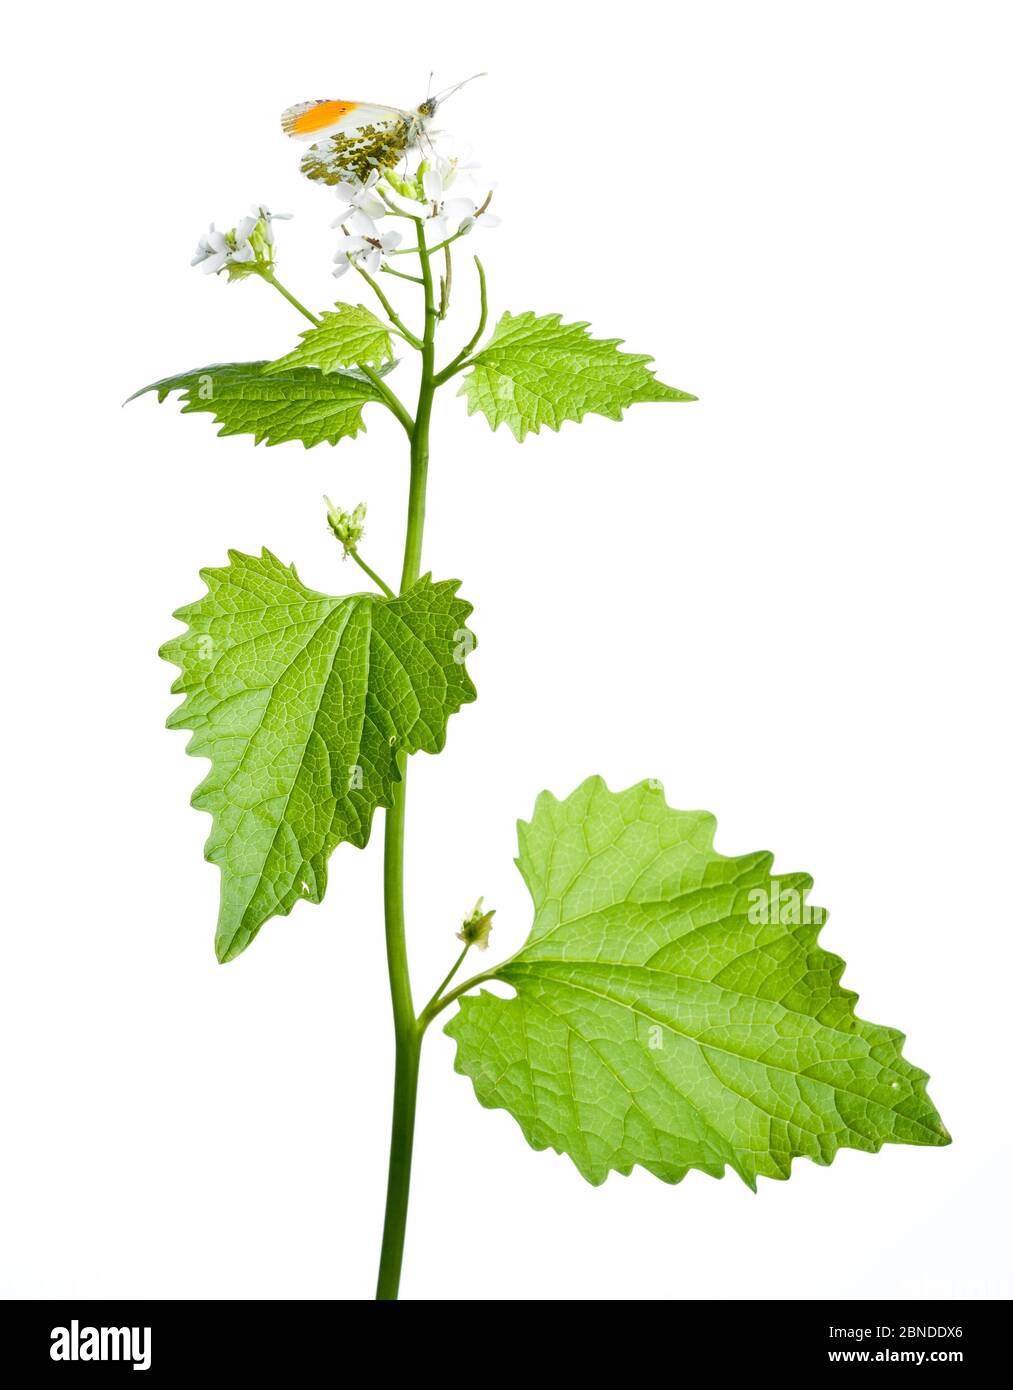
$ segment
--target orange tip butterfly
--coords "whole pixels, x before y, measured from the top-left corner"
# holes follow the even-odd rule
[[[323,100],[304,102],[290,107],[282,114],[281,123],[285,133],[295,139],[314,142],[301,159],[301,171],[306,177],[329,184],[345,182],[351,177],[364,182],[373,169],[393,166],[425,135],[439,106],[449,97],[483,72],[429,97],[412,110],[382,105],[340,100]]]

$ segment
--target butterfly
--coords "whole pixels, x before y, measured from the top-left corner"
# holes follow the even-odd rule
[[[332,185],[348,181],[350,176],[362,183],[375,168],[394,167],[407,151],[417,145],[425,135],[439,106],[474,78],[469,78],[427,98],[412,110],[353,101],[323,100],[304,102],[290,107],[282,113],[281,124],[285,133],[294,139],[314,141],[301,160],[301,171],[306,177]]]

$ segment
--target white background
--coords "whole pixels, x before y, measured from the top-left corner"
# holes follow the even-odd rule
[[[212,953],[218,874],[200,855],[210,823],[186,804],[204,769],[164,727],[173,671],[155,656],[176,607],[201,595],[197,570],[266,544],[323,590],[361,587],[324,527],[321,493],[371,506],[367,558],[395,576],[407,479],[402,435],[380,410],[353,444],[259,448],[149,397],[120,410],[132,389],[175,370],[287,351],[304,324],[264,283],[228,285],[187,268],[197,235],[211,218],[230,226],[256,198],[298,215],[280,227],[279,275],[316,308],[358,287],[329,279],[331,195],[303,181],[277,115],[291,101],[328,96],[413,104],[427,88],[490,69],[441,115],[495,177],[503,227],[480,235],[494,309],[558,311],[656,356],[661,378],[699,395],[698,405],[634,407],[623,426],[594,417],[518,445],[447,394],[437,405],[425,563],[475,601],[477,703],[453,718],[445,754],[413,760],[409,792],[410,949],[418,994],[426,998],[455,952],[454,930],[479,893],[497,910],[494,951],[516,950],[531,916],[514,864],[514,824],[545,786],[562,796],[593,771],[619,789],[647,775],[663,778],[671,804],[714,810],[724,853],[773,848],[781,870],[809,870],[864,1017],[900,1026],[955,1141],[950,1148],[842,1152],[829,1170],[798,1160],[790,1184],[691,1177],[672,1189],[639,1171],[592,1190],[564,1157],[530,1151],[509,1114],[481,1110],[439,1030],[427,1038],[403,1294],[411,1299],[1009,1297],[1009,633],[1010,383],[1009,8],[991,3],[814,3],[380,5],[56,5],[9,21],[4,121],[18,206],[5,225],[5,878],[0,1023],[5,1133],[0,1151],[0,1287],[8,1297],[370,1297],[383,1202],[392,1053],[381,929],[381,841],[335,852],[328,900],[267,925],[248,954],[222,968]],[[445,351],[471,333],[474,301],[464,256]]]

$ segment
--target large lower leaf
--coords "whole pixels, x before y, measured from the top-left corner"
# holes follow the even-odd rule
[[[343,437],[353,438],[363,427],[362,406],[383,400],[373,384],[363,375],[354,371],[321,371],[306,366],[265,374],[266,362],[216,364],[163,379],[139,390],[129,400],[153,390],[161,403],[171,391],[182,391],[183,413],[208,412],[223,425],[218,435],[253,434],[256,444],[266,440],[268,446],[298,439],[307,449],[325,441],[333,445]]]
[[[581,421],[586,413],[596,413],[620,421],[624,407],[640,402],[663,401],[691,401],[697,398],[659,382],[648,366],[652,357],[618,351],[621,339],[597,340],[590,337],[587,323],[562,324],[559,313],[538,317],[529,311],[518,314],[504,313],[488,342],[472,358],[473,368],[463,379],[460,394],[466,395],[469,414],[481,409],[494,430],[505,422],[520,442],[528,432],[538,433],[543,424],[557,431],[564,421]]]
[[[565,1152],[592,1184],[639,1164],[666,1181],[677,1182],[693,1167],[719,1178],[728,1164],[754,1189],[758,1175],[787,1179],[795,1155],[826,1165],[843,1146],[876,1152],[885,1141],[940,1146],[950,1139],[925,1090],[926,1075],[902,1058],[900,1032],[855,1018],[856,995],[838,985],[844,963],[816,944],[823,913],[805,902],[811,880],[803,874],[771,876],[772,856],[762,852],[729,859],[713,850],[714,819],[705,813],[672,811],[655,783],[645,783],[617,795],[593,777],[562,802],[543,792],[530,823],[520,823],[520,867],[534,899],[535,922],[524,948],[491,974],[515,988],[515,997],[465,996],[445,1031],[458,1042],[457,1069],[471,1077],[481,1103],[510,1110],[532,1146]]]
[[[215,948],[222,961],[238,956],[270,916],[287,914],[300,897],[319,903],[326,888],[328,855],[339,841],[365,845],[375,808],[390,805],[400,754],[442,749],[449,716],[476,696],[462,660],[474,643],[464,627],[472,606],[456,597],[457,581],[435,583],[427,576],[394,600],[366,594],[335,598],[303,586],[295,571],[265,550],[259,558],[230,551],[230,565],[202,571],[208,594],[175,614],[189,630],[163,646],[160,655],[182,668],[172,688],[187,697],[169,720],[169,727],[194,730],[187,752],[212,759],[211,771],[194,793],[192,804],[214,816],[205,856],[221,868],[221,902]]]

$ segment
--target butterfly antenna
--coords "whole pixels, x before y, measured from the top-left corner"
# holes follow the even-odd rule
[[[449,87],[443,91],[437,94],[433,100],[438,104],[440,104],[473,80],[487,75],[486,71],[474,75]]]

